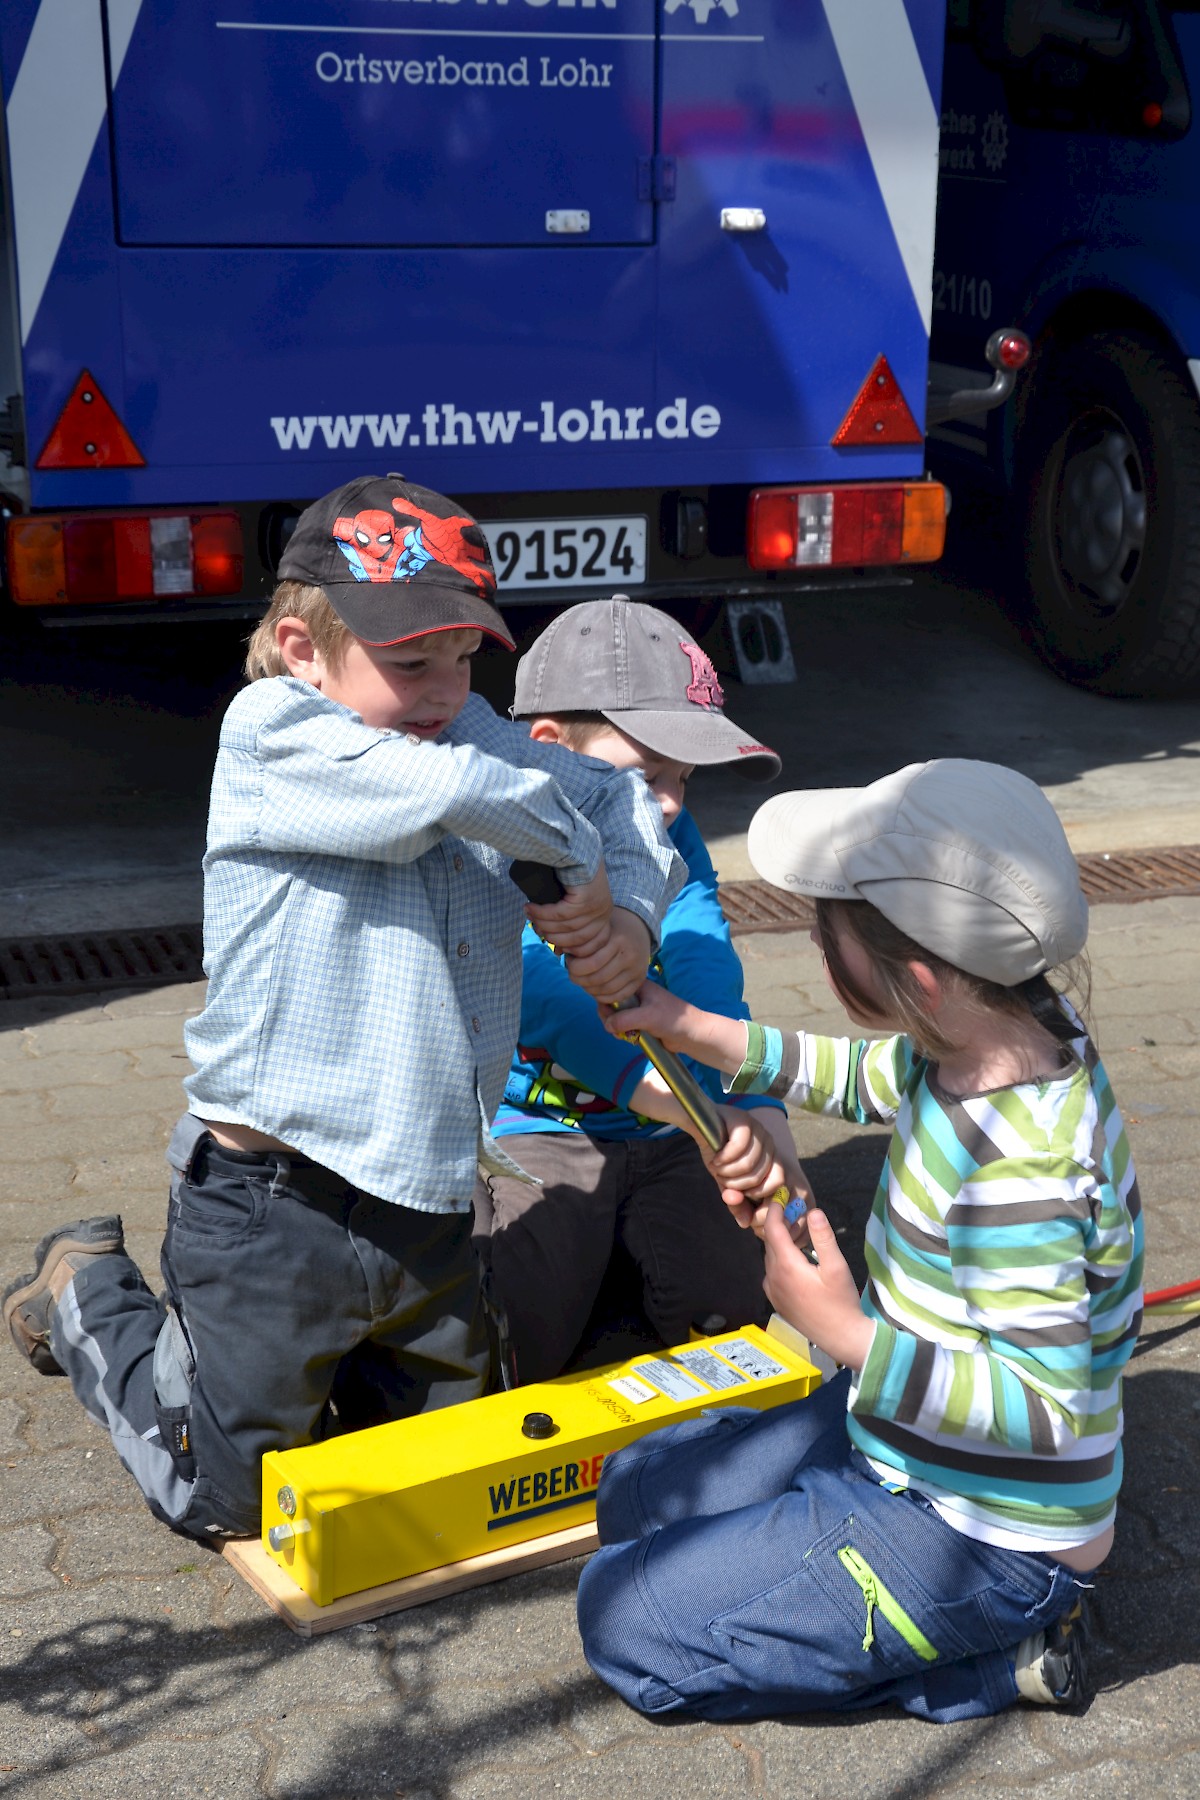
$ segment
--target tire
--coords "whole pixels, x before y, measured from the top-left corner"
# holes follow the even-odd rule
[[[1025,593],[1021,624],[1042,657],[1066,680],[1101,693],[1125,697],[1179,694],[1200,688],[1200,403],[1182,371],[1153,338],[1122,328],[1066,346],[1031,371],[1029,396],[1017,448],[1017,488],[1023,514]]]

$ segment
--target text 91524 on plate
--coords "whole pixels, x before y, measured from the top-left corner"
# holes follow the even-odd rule
[[[645,582],[646,524],[645,516],[614,516],[608,517],[480,521],[491,551],[500,590],[505,591],[557,587],[632,586]]]

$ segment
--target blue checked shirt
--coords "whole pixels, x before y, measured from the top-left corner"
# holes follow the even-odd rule
[[[568,886],[591,879],[603,858],[615,903],[641,916],[656,941],[663,912],[686,875],[663,830],[661,811],[642,779],[555,746],[540,746],[475,695],[436,743],[371,726],[303,681],[282,677],[254,681],[234,699],[223,722],[212,790],[205,871],[206,1008],[185,1029],[193,1073],[185,1083],[191,1111],[209,1120],[239,1123],[277,1137],[368,1193],[427,1212],[463,1212],[471,1205],[478,1158],[493,1152],[487,1124],[498,1107],[518,1031],[524,898],[507,875],[515,857],[552,864]]]

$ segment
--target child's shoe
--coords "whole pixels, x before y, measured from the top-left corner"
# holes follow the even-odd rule
[[[80,1221],[51,1232],[39,1242],[34,1252],[35,1270],[10,1284],[3,1295],[3,1317],[18,1349],[39,1373],[50,1375],[65,1373],[50,1350],[50,1326],[55,1308],[69,1282],[86,1262],[98,1256],[122,1252],[125,1246],[120,1216],[106,1216]]]
[[[1084,1593],[1080,1592],[1070,1610],[1045,1632],[1035,1634],[1022,1641],[1016,1653],[1015,1675],[1020,1697],[1038,1704],[1077,1707],[1090,1697],[1088,1654],[1091,1630],[1090,1608]]]

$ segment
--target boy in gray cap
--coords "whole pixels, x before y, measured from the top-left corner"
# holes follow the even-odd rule
[[[638,1046],[607,1035],[593,1002],[572,985],[560,954],[526,928],[520,1037],[494,1133],[520,1166],[543,1181],[539,1189],[501,1175],[481,1178],[476,1189],[476,1239],[509,1333],[510,1374],[523,1383],[558,1375],[577,1345],[616,1245],[626,1249],[641,1276],[643,1309],[666,1344],[686,1340],[691,1323],[716,1315],[731,1324],[767,1321],[761,1245],[729,1215],[685,1112],[661,1084]],[[751,779],[776,776],[780,759],[724,716],[722,689],[709,659],[675,620],[650,607],[619,596],[574,606],[551,622],[518,665],[513,712],[537,743],[563,745],[592,759],[639,772],[662,809],[669,837],[688,867],[688,883],[668,907],[651,977],[736,1021],[747,1019],[741,966],[718,902],[716,875],[699,833],[684,805],[684,786],[695,767],[734,764]],[[725,1109],[733,1157],[740,1149],[796,1184],[803,1181],[781,1104],[768,1096],[738,1099]],[[725,1099],[713,1071],[696,1066],[693,1071],[715,1101]]]
[[[306,509],[281,561],[277,591],[249,646],[247,685],[225,715],[212,790],[205,874],[206,1006],[187,1026],[188,1106],[166,1152],[174,1173],[162,1260],[166,1305],[125,1252],[119,1216],[84,1220],[49,1233],[4,1299],[3,1316],[18,1348],[42,1374],[66,1373],[89,1414],[105,1427],[156,1516],[187,1536],[258,1530],[263,1453],[478,1396],[490,1377],[469,1213],[478,1162],[509,1167],[488,1132],[517,1034],[524,899],[508,873],[517,857],[554,866],[567,898],[534,914],[572,951],[571,972],[599,999],[616,1000],[636,989],[681,868],[643,783],[536,742],[470,692],[470,660],[484,632],[511,648],[486,543],[478,524],[445,497],[393,476],[355,479]]]

